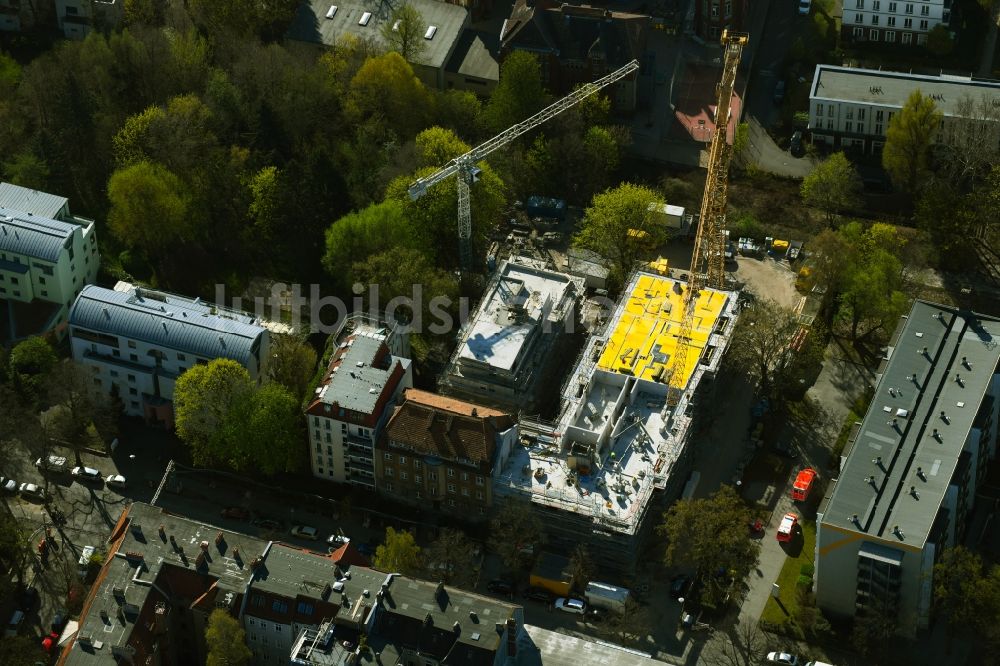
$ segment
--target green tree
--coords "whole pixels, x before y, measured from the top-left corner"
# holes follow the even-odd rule
[[[955,634],[974,635],[991,622],[985,620],[984,611],[988,611],[991,604],[988,595],[990,589],[980,556],[961,546],[955,546],[944,550],[938,563],[934,565],[933,582],[934,609],[937,616],[945,621],[950,629],[949,639]],[[999,599],[993,600],[995,605]]]
[[[545,535],[542,522],[534,512],[529,501],[509,499],[497,512],[491,521],[489,544],[491,550],[499,554],[505,566],[511,569],[527,571],[545,543]]]
[[[847,266],[839,301],[838,318],[849,323],[851,340],[856,343],[877,333],[887,334],[893,330],[899,317],[905,312],[909,300],[902,291],[903,273],[902,263],[897,254],[905,243],[893,226],[877,223],[864,232],[859,223],[853,223],[844,228],[851,254],[843,258]]]
[[[395,247],[370,257],[362,263],[355,264],[354,273],[361,283],[367,285],[377,285],[378,303],[368,303],[369,307],[375,306],[378,310],[392,310],[392,299],[402,298],[415,300],[401,302],[401,307],[390,313],[401,321],[412,324],[415,330],[421,331],[434,321],[430,318],[440,312],[454,312],[458,301],[458,281],[453,274],[435,267],[420,251],[399,247]],[[432,299],[437,299],[439,304],[432,314]],[[407,271],[400,271],[400,266],[405,266]],[[449,335],[455,332],[447,326]],[[412,309],[416,306],[421,306],[416,310]]]
[[[215,458],[237,472],[259,472],[267,476],[282,472],[295,472],[303,465],[304,450],[301,445],[304,435],[301,416],[301,399],[279,383],[268,383],[246,394],[226,413],[216,441],[218,445]]]
[[[578,544],[574,550],[569,563],[569,570],[572,576],[572,584],[574,588],[579,591],[584,590],[589,582],[593,579],[597,572],[597,568],[587,548],[584,544]]]
[[[234,33],[238,35],[255,34],[266,38],[281,35],[286,31],[300,3],[296,0],[253,0],[249,3],[245,0],[188,0],[187,6],[193,19],[215,35]]]
[[[764,298],[755,301],[753,305],[742,311],[727,352],[727,357],[732,366],[757,384],[762,394],[770,394],[771,389],[781,381],[794,353],[788,346],[800,326],[795,313],[770,299]]]
[[[416,543],[413,534],[406,530],[397,531],[391,527],[387,527],[384,542],[377,547],[373,561],[373,567],[384,572],[396,572],[406,575],[417,575],[421,569],[422,560],[421,549]]]
[[[108,216],[109,226],[114,236],[129,247],[138,250],[148,257],[175,250],[178,242],[190,236],[194,229],[189,214],[190,200],[188,191],[177,176],[162,165],[141,161],[114,172],[108,184],[108,197],[111,206]]]
[[[910,94],[902,109],[893,116],[888,125],[885,144],[882,155],[882,164],[898,188],[910,193],[916,193],[927,172],[933,142],[943,116],[930,97],[925,97],[918,88]]]
[[[0,515],[0,561],[11,573],[12,577],[4,576],[0,579],[0,593],[5,598],[11,598],[13,587],[14,578],[22,582],[26,580],[29,562],[33,559],[32,544],[28,542],[29,535],[25,533],[21,525],[9,511],[2,511]]]
[[[109,443],[117,433],[117,423],[118,411],[111,397],[103,391],[95,391],[92,383],[93,375],[87,367],[67,358],[61,362],[49,375],[46,385],[47,403],[53,405],[46,413],[46,428],[50,435],[74,451],[77,465],[82,465],[81,453],[88,447],[98,448],[102,444]],[[97,441],[93,440],[89,431],[92,427]]]
[[[235,361],[228,359],[217,359],[205,364],[196,365],[184,372],[177,380],[174,391],[175,424],[179,437],[191,447],[194,462],[199,465],[230,460],[230,451],[224,428],[228,430],[230,414],[236,409],[246,405],[253,390],[253,383],[246,369]]]
[[[591,205],[585,212],[573,242],[575,246],[590,250],[604,257],[609,271],[609,283],[618,286],[622,285],[646,247],[658,245],[666,240],[667,232],[665,224],[658,222],[650,209],[650,204],[661,204],[662,200],[657,193],[643,186],[625,183],[595,196]]]
[[[243,666],[251,661],[253,655],[246,644],[245,633],[238,621],[222,609],[214,609],[210,615],[205,635],[206,644],[208,648],[207,666]]]
[[[403,4],[392,11],[390,19],[381,25],[380,32],[389,50],[398,52],[407,62],[414,64],[420,63],[422,55],[426,49],[426,41],[424,37],[426,29],[426,24],[420,12],[413,6],[409,4]]]
[[[11,351],[9,361],[10,375],[15,387],[31,400],[37,400],[42,397],[46,380],[50,373],[57,363],[57,357],[50,344],[43,337],[31,337],[17,344]]]
[[[428,125],[433,112],[434,97],[415,75],[410,64],[397,52],[389,53],[366,60],[351,81],[346,106],[348,118],[357,123],[374,116],[394,131],[400,139],[408,139],[415,136],[420,130]]]
[[[855,167],[846,157],[842,151],[832,155],[817,166],[803,181],[801,187],[801,196],[807,204],[818,208],[826,213],[828,224],[832,225],[837,215],[843,211],[857,208],[861,202],[862,182]]]
[[[477,564],[473,544],[461,530],[442,528],[436,538],[423,553],[425,575],[428,580],[444,582],[445,584],[461,587],[474,587],[477,570]]]
[[[410,229],[404,215],[404,206],[400,201],[393,199],[369,206],[340,218],[327,229],[325,237],[326,252],[323,257],[323,267],[332,278],[339,292],[347,294],[356,280],[354,264],[361,257],[370,257],[386,251],[398,245],[412,245],[409,237]]]
[[[303,338],[293,335],[279,335],[271,336],[270,352],[271,356],[267,364],[267,375],[269,380],[282,385],[298,398],[302,398],[310,387],[309,383],[315,371],[318,359],[315,349]]]
[[[945,24],[937,24],[927,35],[926,48],[933,56],[943,57],[948,55],[953,51],[954,43],[951,33]]]
[[[277,239],[281,229],[280,210],[283,192],[283,186],[280,170],[274,166],[266,166],[244,178],[244,184],[250,196],[250,202],[248,208],[248,217],[251,225],[248,231],[252,236],[250,242],[268,246]]]
[[[678,500],[664,515],[662,524],[656,530],[668,539],[663,561],[670,566],[685,566],[696,570],[696,576],[703,582],[705,598],[717,604],[723,600],[728,586],[727,579],[742,581],[756,563],[759,543],[751,539],[747,528],[751,515],[749,508],[731,486],[724,485],[707,499]],[[725,580],[716,574],[720,571],[728,572]]]
[[[123,9],[125,25],[132,27],[137,25],[156,26],[162,25],[164,18],[164,3],[153,0],[124,0]]]
[[[540,64],[533,54],[523,51],[514,51],[505,57],[501,65],[499,81],[484,110],[484,119],[488,127],[495,132],[500,132],[522,121],[543,108],[546,96],[542,83]]]
[[[14,184],[33,189],[43,190],[47,188],[50,171],[49,167],[45,160],[30,151],[23,151],[13,155],[11,159],[3,164],[3,171],[7,179]]]

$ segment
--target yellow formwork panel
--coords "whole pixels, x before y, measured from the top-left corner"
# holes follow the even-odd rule
[[[598,363],[598,367],[608,371],[625,373],[653,381],[670,364],[675,352],[683,315],[683,293],[677,293],[673,287],[678,283],[685,291],[688,285],[666,277],[641,273],[622,310],[621,316],[615,323]],[[688,355],[685,368],[677,370],[683,374],[681,385],[686,385],[726,303],[727,297],[725,293],[704,289],[699,295],[696,303],[690,344],[698,351]]]

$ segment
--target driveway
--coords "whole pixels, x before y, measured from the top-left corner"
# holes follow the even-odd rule
[[[811,173],[819,161],[807,155],[799,158],[794,157],[787,151],[781,149],[762,126],[756,117],[750,115],[745,117],[749,128],[749,144],[743,157],[754,164],[758,169],[776,175],[797,178],[803,178]]]

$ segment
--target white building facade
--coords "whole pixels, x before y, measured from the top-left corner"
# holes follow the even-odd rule
[[[824,143],[833,148],[878,153],[884,145],[889,123],[905,104],[908,97],[916,90],[933,100],[943,119],[935,140],[947,144],[964,122],[984,123],[992,129],[978,132],[996,148],[1000,145],[1000,118],[993,109],[1000,106],[1000,81],[974,80],[970,77],[942,75],[935,76],[819,64],[816,68],[810,92],[809,127],[814,143]],[[969,118],[970,114],[981,115],[983,108],[989,109],[990,118]]]
[[[47,321],[42,332],[53,330],[61,336],[73,301],[84,287],[95,280],[100,262],[94,220],[72,216],[65,198],[6,183],[0,183],[0,301],[8,300],[23,303],[49,303],[53,305],[43,314]]]
[[[928,33],[941,23],[948,27],[951,16],[951,0],[843,0],[842,39],[846,42],[870,42],[892,44],[903,46],[926,46]]]
[[[122,21],[124,0],[55,0],[56,19],[59,29],[67,39],[82,39],[93,30],[112,29]]]
[[[253,380],[260,381],[269,349],[269,332],[251,315],[176,295],[139,288],[120,281],[113,290],[95,286],[85,287],[70,311],[70,340],[73,359],[92,370],[94,389],[121,398],[125,414],[141,417],[169,428],[173,427],[173,390],[177,378],[193,365],[205,364],[217,358],[230,358],[245,367]]]

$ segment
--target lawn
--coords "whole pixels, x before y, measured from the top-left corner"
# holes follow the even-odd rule
[[[776,625],[780,625],[790,621],[795,616],[798,609],[798,597],[796,586],[802,565],[813,563],[816,534],[815,521],[801,521],[801,547],[796,557],[788,557],[776,581],[780,588],[780,602],[784,607],[784,611],[773,597],[769,598],[760,620]]]

